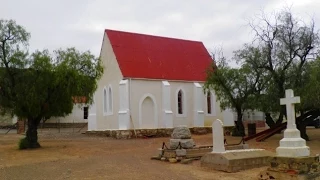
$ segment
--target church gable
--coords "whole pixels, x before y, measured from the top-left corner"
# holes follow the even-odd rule
[[[202,42],[170,38],[133,33],[110,30],[106,30],[105,32],[109,39],[121,71],[124,78],[164,79],[169,80],[196,81],[205,81],[206,77],[206,69],[209,67],[212,60]]]

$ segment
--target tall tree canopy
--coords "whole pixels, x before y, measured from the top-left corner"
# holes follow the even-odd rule
[[[231,108],[235,110],[237,114],[236,129],[238,131],[234,131],[233,135],[240,136],[245,136],[245,131],[242,120],[243,114],[245,110],[251,109],[255,109],[254,106],[257,101],[254,95],[259,93],[263,88],[265,83],[265,78],[263,73],[257,69],[252,69],[249,65],[244,65],[239,68],[233,68],[229,67],[225,61],[223,56],[217,63],[213,60],[212,66],[208,69],[207,74],[207,78],[204,87],[205,91],[210,89],[214,90],[220,103],[221,109]],[[236,53],[234,58],[239,58]]]
[[[97,87],[97,82],[103,73],[103,69],[99,58],[95,58],[89,51],[84,52],[80,52],[74,48],[61,49],[57,50],[50,54],[48,50],[34,52],[30,56],[28,53],[28,42],[30,35],[22,26],[18,25],[12,20],[0,20],[0,82],[1,86],[0,93],[0,105],[2,111],[13,114],[28,121],[28,127],[25,140],[25,148],[35,148],[40,147],[37,135],[37,127],[42,119],[52,117],[65,116],[71,113],[75,102],[73,98],[85,97],[88,104],[92,103],[93,95]]]
[[[319,80],[311,77],[316,76],[314,70],[317,63],[314,62],[314,56],[317,52],[319,45],[319,35],[315,28],[314,22],[306,23],[300,20],[291,13],[290,9],[286,9],[274,15],[272,19],[263,14],[250,24],[255,36],[253,42],[245,45],[243,49],[237,51],[242,60],[242,64],[248,64],[254,69],[260,69],[271,77],[263,95],[259,95],[265,99],[257,108],[266,112],[275,112],[279,114],[276,124],[280,124],[286,115],[285,106],[279,105],[279,99],[285,97],[285,89],[293,89],[296,95],[301,96],[302,103],[297,105],[297,109],[301,115],[298,119],[297,123],[299,128],[302,133],[302,137],[308,140],[305,127],[308,121],[312,120],[319,115],[319,107],[316,102],[312,104],[310,100],[311,93],[317,94],[315,85]],[[261,58],[249,58],[258,53]]]
[[[253,43],[245,45],[243,49],[237,52],[242,58],[244,64],[250,64],[253,68],[262,70],[270,75],[271,79],[265,93],[269,100],[266,105],[270,107],[269,111],[280,112],[277,122],[281,123],[285,114],[285,107],[279,105],[279,99],[284,97],[285,93],[285,89],[291,88],[295,90],[296,94],[301,94],[301,87],[304,87],[304,80],[303,76],[309,56],[314,53],[319,42],[319,38],[318,34],[315,30],[313,21],[309,24],[303,22],[294,17],[290,10],[286,9],[274,15],[272,20],[263,14],[258,18],[258,22],[253,22],[250,24],[255,35],[256,35]],[[252,55],[260,52],[262,58],[254,59],[250,58]]]
[[[308,140],[306,132],[306,125],[320,115],[319,93],[320,81],[319,65],[320,60],[313,58],[318,55],[319,43],[319,35],[315,28],[314,22],[306,23],[293,16],[290,9],[285,9],[268,17],[265,13],[251,21],[250,26],[255,34],[255,36],[252,42],[244,45],[241,49],[234,52],[236,61],[241,65],[241,69],[236,69],[213,66],[213,71],[208,74],[207,87],[212,86],[221,102],[221,105],[233,108],[238,112],[241,106],[242,110],[248,107],[253,107],[266,113],[275,113],[279,115],[276,123],[271,125],[276,125],[281,123],[286,115],[285,106],[280,106],[280,99],[284,97],[286,89],[293,89],[296,95],[301,96],[301,104],[297,104],[297,111],[300,115],[297,119],[298,128],[300,129],[302,137]],[[248,83],[256,81],[259,77],[262,83],[259,90],[254,91],[254,88],[249,91],[244,91],[243,87],[249,87]],[[249,68],[249,72],[245,72],[243,68]]]

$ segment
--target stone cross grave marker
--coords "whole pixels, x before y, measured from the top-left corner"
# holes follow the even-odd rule
[[[212,126],[213,144],[213,148],[212,153],[224,153],[225,151],[224,141],[223,124],[221,121],[222,120],[216,119],[218,120],[213,121]]]
[[[294,97],[293,90],[291,89],[289,89],[285,91],[285,98],[280,99],[280,105],[286,105],[287,119],[287,129],[296,129],[295,118],[295,109],[294,104],[300,103],[300,97]]]
[[[287,128],[284,132],[284,137],[280,142],[280,146],[276,149],[277,155],[277,156],[290,157],[298,157],[309,156],[310,154],[310,150],[308,146],[306,146],[306,141],[300,137],[300,131],[296,128],[295,117],[295,111],[294,104],[299,103],[300,103],[300,97],[294,97],[293,90],[291,89],[287,89],[285,93],[285,98],[280,99],[280,104],[282,105],[286,105],[287,119]]]

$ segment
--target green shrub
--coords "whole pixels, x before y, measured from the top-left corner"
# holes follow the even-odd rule
[[[236,127],[235,126],[232,130],[232,136],[238,137],[242,137],[241,133],[240,133]]]
[[[29,143],[27,139],[25,138],[21,138],[23,139],[20,139],[18,146],[19,150],[28,149],[29,147]]]

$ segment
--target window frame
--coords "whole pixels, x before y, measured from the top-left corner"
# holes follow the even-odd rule
[[[107,93],[107,89],[105,86],[103,89],[103,114],[106,115],[108,111],[107,102],[108,104]]]
[[[187,104],[186,99],[187,101],[186,91],[184,89],[180,88],[178,88],[175,94],[176,108],[176,117],[186,117],[187,113],[187,108],[186,106]],[[180,102],[182,107],[182,114],[179,114],[179,94],[181,91],[181,101],[183,102]]]
[[[113,90],[111,85],[110,84],[107,88],[106,85],[103,90],[103,115],[106,116],[113,115]]]
[[[205,103],[206,111],[205,111],[207,116],[216,116],[216,107],[215,109],[216,105],[215,107],[216,103],[216,97],[213,91],[208,91],[205,95]],[[211,113],[208,113],[208,95],[210,92],[210,99],[211,107],[210,105],[211,111]]]

